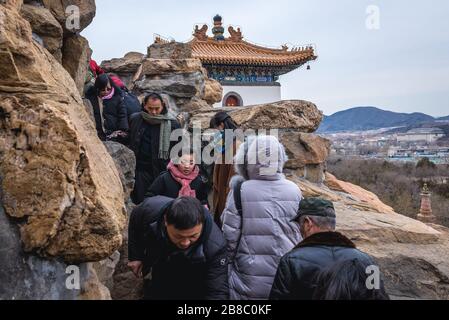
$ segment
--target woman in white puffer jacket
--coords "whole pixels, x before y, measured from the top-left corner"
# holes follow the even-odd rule
[[[249,138],[239,149],[235,158],[237,176],[231,180],[231,191],[228,197],[226,207],[222,217],[224,234],[227,241],[230,258],[229,273],[230,298],[234,300],[261,300],[268,299],[277,269],[281,258],[298,244],[301,240],[299,229],[291,220],[296,216],[302,196],[299,187],[286,179],[282,172],[285,163],[288,159],[284,148],[277,138],[270,136],[263,136],[255,138]],[[234,190],[237,184],[241,184],[240,190],[242,214],[238,212],[234,199]]]

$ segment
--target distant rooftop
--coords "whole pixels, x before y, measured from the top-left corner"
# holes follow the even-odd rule
[[[415,128],[417,129],[413,129],[407,132],[406,134],[444,134],[444,132],[442,129],[438,128]]]

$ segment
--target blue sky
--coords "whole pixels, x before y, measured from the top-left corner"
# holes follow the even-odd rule
[[[319,58],[311,64],[311,70],[307,71],[304,67],[281,77],[283,99],[305,99],[313,102],[328,115],[353,106],[374,106],[398,112],[422,112],[435,116],[449,116],[449,0],[417,1],[395,0],[270,0],[190,1],[97,0],[97,14],[93,22],[82,34],[87,37],[94,52],[93,57],[98,61],[119,57],[130,51],[146,53],[146,49],[153,41],[155,33],[181,42],[189,40],[195,24],[212,24],[212,17],[219,12],[223,16],[224,24],[241,27],[245,39],[251,42],[277,48],[286,43],[292,45],[315,44]],[[379,8],[379,29],[369,30],[365,25],[370,16],[366,9],[373,4]]]

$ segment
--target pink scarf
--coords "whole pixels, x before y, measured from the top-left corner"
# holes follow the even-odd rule
[[[115,90],[114,87],[112,87],[111,92],[106,96],[102,97],[102,100],[107,100],[111,99],[114,95],[115,94]]]
[[[183,197],[183,196],[196,198],[196,191],[191,189],[190,184],[191,182],[197,178],[199,174],[199,170],[198,166],[195,166],[195,169],[187,176],[179,170],[177,166],[171,161],[170,162],[167,168],[170,173],[175,180],[176,181],[182,185],[181,189],[179,193],[179,197]]]

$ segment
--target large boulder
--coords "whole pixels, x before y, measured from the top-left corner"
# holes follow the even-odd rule
[[[183,43],[169,42],[171,43],[155,43],[148,48],[148,54],[134,75],[133,80],[133,87],[134,92],[141,96],[151,92],[161,93],[174,113],[198,111],[199,110],[210,109],[213,104],[221,100],[223,90],[220,84],[216,81],[208,78],[207,72],[204,68],[200,60],[192,58],[192,49],[189,44]],[[117,73],[118,68],[105,68]],[[106,63],[101,66],[108,66]]]
[[[330,153],[331,141],[314,134],[298,132],[286,132],[281,134],[281,142],[285,147],[289,160],[285,165],[285,169],[295,170],[299,176],[301,176],[312,182],[319,183],[324,181],[325,164]]]
[[[169,74],[152,77],[145,77],[135,83],[135,89],[139,92],[151,92],[164,93],[176,98],[192,98],[200,94],[204,87],[204,75],[200,72],[189,73]]]
[[[281,135],[281,143],[285,146],[289,159],[286,165],[287,168],[292,169],[298,169],[310,164],[320,164],[325,163],[329,155],[331,143],[329,140],[314,134],[298,132],[286,132]]]
[[[79,93],[72,78],[47,50],[32,41],[32,31],[28,22],[21,17],[17,3],[11,0],[0,5],[0,19],[2,26],[0,30],[0,59],[9,61],[8,74],[0,73],[0,176],[3,205],[8,216],[17,219],[24,250],[51,259],[60,259],[67,263],[79,263],[102,260],[108,257],[122,245],[122,233],[126,220],[123,190],[119,175],[113,161],[96,135],[95,128],[86,111]],[[0,250],[1,260],[6,259],[5,252]]]
[[[113,73],[119,76],[126,86],[132,88],[132,82],[134,79],[142,64],[144,58],[143,54],[136,52],[129,52],[122,58],[116,58],[109,60],[103,61],[100,66],[108,73]]]
[[[147,57],[140,53],[131,52],[120,58],[101,62],[101,66],[106,72],[117,74],[124,82],[126,86],[142,99],[145,94],[152,93],[161,94],[172,114],[176,115],[182,112],[190,112],[205,109],[210,109],[214,103],[221,101],[223,90],[219,82],[208,78],[207,71],[203,67],[200,60],[192,58],[192,50],[190,44],[172,42],[168,43],[155,43],[149,47]]]
[[[321,123],[323,116],[322,112],[318,110],[317,106],[311,102],[299,100],[287,100],[278,102],[252,106],[241,109],[232,113],[233,118],[241,128],[248,129],[294,129],[299,131],[308,133],[315,132]]]
[[[84,86],[88,70],[88,67],[92,52],[89,46],[89,42],[84,37],[75,35],[64,37],[63,58],[62,62],[64,67],[69,73],[74,80],[77,88],[81,95],[83,94],[84,90]]]
[[[192,58],[192,46],[186,43],[172,42],[167,43],[161,42],[163,43],[155,43],[148,47],[148,52],[147,56],[150,58],[159,59],[164,59],[177,60],[188,59]]]
[[[143,293],[143,280],[137,279],[127,266],[128,260],[128,228],[123,229],[123,244],[118,253],[116,253],[108,259],[102,261],[94,264],[96,270],[100,281],[106,285],[111,291],[111,295],[114,300],[141,300]],[[135,206],[130,199],[130,194],[133,190],[135,178],[135,170],[136,162],[134,153],[130,149],[118,143],[109,141],[104,143],[109,153],[113,158],[120,175],[124,189],[125,199],[127,206],[128,218]]]
[[[59,259],[44,259],[37,256],[25,253],[22,249],[19,228],[7,217],[0,200],[0,300],[66,300],[85,299],[106,300],[111,299],[109,291],[98,279],[96,272],[92,267],[91,263],[86,263],[74,266],[70,266]],[[79,283],[72,282],[69,278],[70,275],[74,275],[76,269],[79,273]],[[80,288],[67,286],[67,280],[70,284],[79,285]]]
[[[262,129],[269,130],[274,129],[278,129],[310,133],[316,131],[323,117],[323,113],[318,109],[316,105],[310,102],[299,100],[288,100],[272,103],[244,107],[224,108],[215,108],[203,109],[191,112],[190,123],[190,127],[195,122],[201,123],[202,128],[208,128],[210,120],[218,111],[225,111],[229,113],[240,128],[257,130]]]
[[[79,33],[85,29],[93,20],[96,14],[96,7],[95,0],[42,0],[43,4],[53,15],[58,21],[62,27],[65,33]],[[79,13],[79,24],[76,29],[72,29],[71,20],[71,16],[75,13],[69,10],[69,6],[73,6],[76,7]]]
[[[133,151],[121,144],[116,142],[108,141],[104,143],[108,152],[111,156],[114,162],[119,173],[122,184],[124,190],[125,201],[128,201],[131,193],[134,188],[135,176],[136,161],[135,156]]]
[[[177,59],[179,60],[171,59],[159,59],[149,58],[144,60],[142,65],[143,67],[142,73],[146,76],[159,76],[167,74],[178,73],[186,73],[199,71],[203,68],[200,59]]]
[[[223,89],[220,83],[217,81],[213,79],[207,79],[204,88],[202,98],[204,100],[210,105],[212,105],[216,103],[221,102],[223,97]]]
[[[326,171],[324,183],[327,187],[334,191],[350,194],[361,202],[368,203],[372,206],[370,208],[380,212],[387,213],[394,213],[394,209],[380,201],[377,195],[364,189],[359,186],[346,182],[338,180],[335,176],[327,172]]]
[[[62,60],[63,33],[63,29],[59,23],[54,17],[49,10],[43,7],[29,4],[24,4],[21,10],[21,14],[26,20],[30,22],[33,32],[39,36],[43,41],[44,47],[60,61]]]

